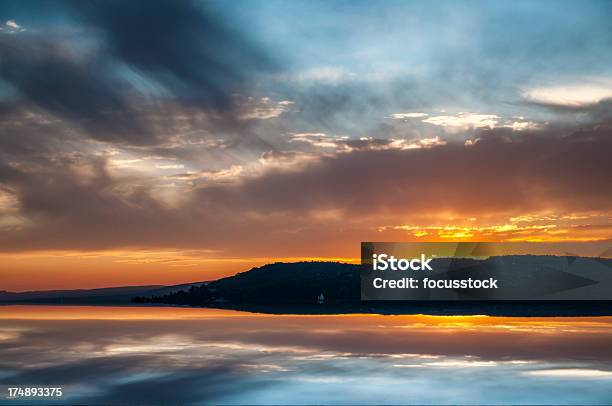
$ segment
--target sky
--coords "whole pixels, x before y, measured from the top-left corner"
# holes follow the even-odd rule
[[[612,3],[605,1],[429,2],[421,1],[238,1],[230,2],[0,1],[0,289],[19,290],[169,283],[214,279],[271,261],[311,259],[357,260],[361,241],[564,241],[578,244],[612,239]]]

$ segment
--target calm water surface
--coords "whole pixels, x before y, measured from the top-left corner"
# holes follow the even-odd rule
[[[516,318],[477,316],[381,316],[377,315],[303,316],[264,315],[210,309],[133,307],[0,306],[0,385],[43,385],[64,386],[64,403],[83,403],[335,404],[612,404],[612,317],[576,318]],[[2,404],[19,404],[5,399]]]

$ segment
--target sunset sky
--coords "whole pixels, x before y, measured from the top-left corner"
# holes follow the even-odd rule
[[[357,260],[362,241],[573,241],[578,254],[584,242],[605,242],[612,237],[612,3],[607,1],[472,2],[468,1],[248,1],[123,2],[117,1],[0,2],[0,291],[175,283],[212,279],[272,261],[312,259]]]

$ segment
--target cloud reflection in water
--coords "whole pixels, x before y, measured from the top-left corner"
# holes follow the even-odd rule
[[[0,308],[0,385],[64,385],[67,401],[79,403],[143,403],[302,404],[433,404],[438,403],[487,404],[555,403],[604,404],[612,402],[612,318],[506,318],[475,316],[292,316],[262,315],[205,309],[171,308],[133,308],[9,306]]]

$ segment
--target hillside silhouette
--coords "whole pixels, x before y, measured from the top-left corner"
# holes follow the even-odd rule
[[[192,286],[187,290],[182,290],[165,295],[148,297],[140,296],[133,299],[133,303],[158,303],[199,306],[214,303],[231,303],[270,304],[274,303],[291,304],[313,304],[322,292],[327,302],[348,302],[360,300],[360,265],[356,265],[336,262],[298,262],[296,263],[276,263],[266,265],[198,286]]]
[[[361,301],[360,271],[361,265],[332,262],[300,262],[295,263],[276,263],[254,268],[236,275],[167,294],[148,297],[140,296],[133,299],[133,303],[156,303],[176,305],[206,306],[247,309],[264,309],[268,312],[284,312],[288,306],[315,306],[317,312],[324,312],[323,307],[365,312],[371,307],[389,306],[396,309],[402,302],[387,304]],[[612,275],[612,259],[522,255],[514,255],[477,259],[458,259],[440,258],[435,261],[436,265],[447,269],[446,274],[454,277],[477,276],[483,267],[494,267],[507,285],[517,287],[526,286],[525,292],[531,294],[529,287],[540,278],[552,281],[544,285],[548,289],[560,280],[570,279],[573,283],[593,289],[608,289],[609,284],[598,284],[598,280],[610,279]],[[488,297],[476,295],[472,292],[466,292],[465,299],[491,306],[494,301],[482,301]],[[572,301],[565,304],[577,309],[590,307],[583,301]],[[599,301],[599,308],[609,313],[610,306]],[[445,305],[424,301],[428,308]],[[317,306],[321,293],[324,298],[324,306]],[[417,301],[411,301],[403,306],[418,306]],[[601,292],[598,297],[608,297],[611,293]],[[466,306],[466,303],[454,302],[455,307]],[[511,306],[519,306],[519,301],[512,301]]]

